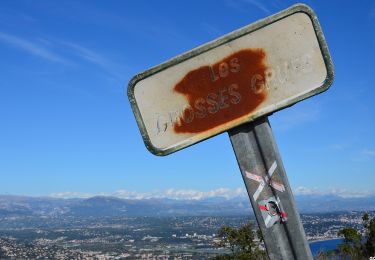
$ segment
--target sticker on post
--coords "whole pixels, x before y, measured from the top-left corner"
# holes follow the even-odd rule
[[[286,214],[283,209],[280,202],[280,199],[275,197],[270,197],[270,198],[263,200],[261,200],[258,204],[258,206],[262,214],[263,219],[266,227],[269,228],[276,224],[279,220],[283,222],[287,220],[287,218]]]

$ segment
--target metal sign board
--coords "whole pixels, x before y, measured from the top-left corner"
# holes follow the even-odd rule
[[[333,67],[325,40],[315,13],[306,5],[298,4],[281,12],[237,30],[209,43],[205,44],[135,76],[129,83],[128,92],[129,99],[147,148],[156,155],[165,155],[186,147],[260,117],[267,115],[324,91],[330,86],[333,80]]]

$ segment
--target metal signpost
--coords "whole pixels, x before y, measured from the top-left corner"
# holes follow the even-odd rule
[[[254,23],[192,50],[135,76],[129,83],[128,94],[130,102],[146,146],[155,155],[166,155],[206,139],[223,132],[228,131],[258,224],[262,232],[269,259],[312,259],[312,257],[281,159],[267,117],[272,113],[327,90],[333,81],[333,67],[325,40],[315,13],[306,5],[298,4],[258,22]]]

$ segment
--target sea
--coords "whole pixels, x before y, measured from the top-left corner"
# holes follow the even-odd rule
[[[336,249],[338,245],[339,244],[343,243],[343,239],[333,239],[329,240],[325,240],[321,241],[310,242],[310,248],[312,252],[313,256],[315,256],[321,251],[327,252],[328,251]]]

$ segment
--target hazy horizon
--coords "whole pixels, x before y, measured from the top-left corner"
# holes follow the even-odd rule
[[[154,190],[146,192],[139,192],[132,190],[121,189],[110,192],[87,193],[72,191],[74,192],[64,192],[45,194],[33,195],[18,193],[20,194],[10,193],[0,193],[0,196],[11,196],[34,197],[44,197],[68,199],[71,198],[90,198],[98,196],[113,197],[125,199],[166,199],[197,200],[221,197],[226,199],[241,198],[248,199],[248,195],[244,187],[239,187],[234,189],[220,188],[212,190],[208,190],[178,189]],[[352,191],[341,189],[320,190],[316,189],[311,189],[304,187],[299,187],[293,190],[293,194],[296,196],[336,196],[342,198],[366,198],[375,196],[375,193],[367,191]]]

